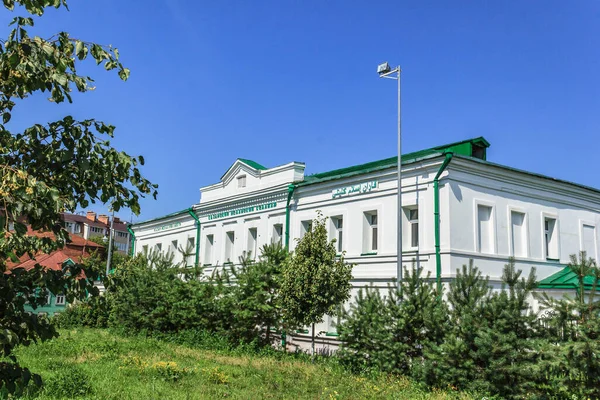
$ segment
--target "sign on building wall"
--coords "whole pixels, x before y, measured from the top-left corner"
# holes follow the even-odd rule
[[[248,213],[256,211],[260,211],[277,207],[277,202],[268,202],[270,203],[257,204],[259,205],[229,210],[227,210],[216,213],[210,214],[207,216],[208,220],[212,220],[217,219]]]
[[[378,180],[370,181],[348,186],[339,188],[332,190],[332,197],[333,199],[341,197],[348,196],[370,192],[373,190],[378,188]]]
[[[154,232],[158,232],[175,228],[182,226],[180,222],[175,222],[177,223],[173,223],[161,226],[154,229]]]

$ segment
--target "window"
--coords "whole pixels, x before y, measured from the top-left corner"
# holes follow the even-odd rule
[[[247,256],[251,259],[256,259],[257,255],[257,228],[250,228],[248,231]]]
[[[73,233],[74,223],[70,222],[65,222],[65,229],[69,232]]]
[[[172,240],[171,243],[169,250],[170,252],[174,253],[178,251],[178,241],[176,240]]]
[[[159,243],[155,245],[155,248],[156,252],[161,252],[162,250],[162,245],[163,244]]]
[[[113,242],[113,243],[118,250],[121,251],[126,252],[128,248],[128,244],[127,243]]]
[[[128,233],[126,232],[117,232],[117,236],[121,238],[126,238],[128,237]]]
[[[187,241],[186,252],[193,253],[191,254],[195,254],[196,249],[195,248],[195,238],[191,237],[188,237]]]
[[[405,208],[405,214],[407,218],[408,224],[408,232],[410,247],[414,248],[418,248],[419,244],[419,229],[418,212],[418,208]]]
[[[363,246],[363,252],[365,253],[376,252],[378,249],[378,218],[377,211],[364,212]]]
[[[57,295],[56,298],[55,305],[65,305],[66,300],[64,295]]]
[[[276,224],[274,225],[273,226],[273,230],[272,243],[275,243],[282,244],[283,230],[283,225],[281,224]]]
[[[478,251],[482,253],[494,253],[494,239],[492,207],[483,205],[477,205],[477,239]]]
[[[544,222],[545,254],[547,259],[555,260],[559,259],[558,245],[557,222],[555,218],[545,217]]]
[[[246,175],[242,175],[237,178],[238,186],[238,188],[242,188],[246,187]]]
[[[81,232],[81,228],[80,224],[76,223],[74,225],[73,233],[79,233]]]
[[[148,245],[144,245],[143,244],[142,249],[143,254],[148,254]]]
[[[335,247],[336,245],[336,251],[340,254],[343,250],[343,217],[341,216],[331,217],[332,229],[333,227],[332,235],[332,239],[336,240]]]
[[[597,259],[596,248],[596,241],[595,226],[591,225],[585,225],[584,223],[582,230],[582,250],[586,252],[587,257],[592,257],[590,258]]]
[[[204,260],[204,264],[212,265],[212,258],[214,242],[214,235],[210,234],[206,236],[206,242]]]
[[[95,227],[90,227],[91,232],[94,233],[103,233],[104,231],[104,229],[103,228]]]
[[[300,238],[302,238],[307,232],[311,231],[312,227],[312,220],[301,221],[301,233]]]
[[[525,214],[520,212],[515,211],[511,211],[511,239],[512,255],[516,257],[527,257],[528,253],[527,248],[527,240],[526,221]]]
[[[234,255],[235,233],[232,231],[228,231],[230,232],[226,232],[225,245],[225,258],[226,262],[232,262]]]

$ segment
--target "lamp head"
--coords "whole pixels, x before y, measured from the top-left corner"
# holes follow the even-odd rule
[[[387,61],[383,63],[378,65],[377,69],[377,73],[380,75],[387,73],[392,69],[390,67]]]

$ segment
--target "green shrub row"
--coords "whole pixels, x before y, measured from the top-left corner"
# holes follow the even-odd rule
[[[504,268],[502,288],[492,291],[489,282],[472,263],[458,271],[447,292],[438,295],[433,281],[416,268],[406,272],[401,288],[394,287],[383,293],[373,288],[363,289],[343,318],[338,330],[342,344],[337,354],[343,364],[355,371],[373,370],[408,376],[430,387],[447,388],[494,395],[500,398],[564,398],[577,399],[600,398],[600,304],[595,298],[595,288],[600,277],[600,273],[593,260],[587,259],[584,252],[579,259],[573,257],[569,266],[580,279],[579,296],[556,300],[533,292],[536,287],[535,270],[525,279],[515,268],[512,259]],[[528,302],[535,294],[545,308],[544,317],[532,312]],[[584,282],[586,275],[594,278],[594,287],[586,292]]]

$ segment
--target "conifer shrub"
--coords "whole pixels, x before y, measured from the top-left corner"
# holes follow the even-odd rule
[[[442,341],[447,324],[447,310],[445,304],[440,300],[429,274],[424,277],[421,270],[413,265],[410,271],[406,270],[400,289],[396,285],[389,287],[385,295],[378,289],[371,287],[360,290],[357,299],[342,316],[342,321],[337,328],[342,345],[337,354],[343,364],[355,371],[377,370],[382,372],[406,375],[411,375],[420,365],[426,348],[439,345]]]

